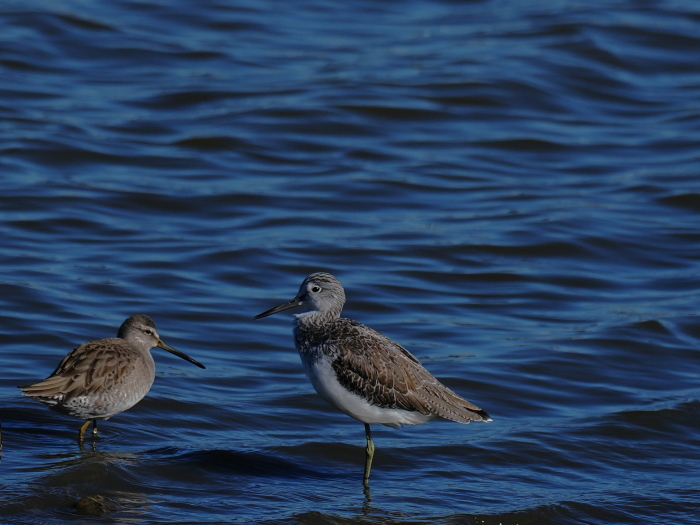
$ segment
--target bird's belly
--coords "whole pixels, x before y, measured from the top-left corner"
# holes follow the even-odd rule
[[[152,385],[154,378],[142,377],[140,381],[127,381],[108,390],[75,396],[66,402],[61,402],[51,407],[58,411],[82,419],[107,419],[132,407],[145,397]]]
[[[328,359],[321,358],[312,363],[305,362],[307,373],[314,388],[322,398],[351,417],[368,424],[381,424],[395,428],[405,425],[416,425],[421,424],[438,417],[431,414],[426,415],[416,411],[409,411],[400,409],[384,408],[372,404],[365,398],[346,389],[339,383]]]

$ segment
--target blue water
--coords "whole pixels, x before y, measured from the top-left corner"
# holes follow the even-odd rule
[[[0,523],[375,523],[514,524],[700,523],[700,67],[700,4],[688,1],[642,2],[479,1],[117,2],[34,0],[0,5],[0,355],[0,413],[4,445],[0,468]],[[364,436],[363,425],[322,402],[305,377],[291,338],[291,314],[255,321],[252,316],[293,297],[304,276],[313,271],[330,271],[344,283],[348,300],[344,314],[376,328],[411,350],[437,378],[493,415],[493,423],[464,426],[442,421],[405,429],[373,428],[376,452],[370,490],[363,490]],[[124,319],[135,312],[151,315],[165,341],[208,366],[204,371],[155,348],[158,377],[149,395],[138,406],[101,424],[99,439],[80,448],[75,440],[80,423],[21,396],[17,386],[45,378],[71,348],[85,341],[113,336]],[[94,494],[107,502],[102,519],[76,512],[76,501]]]

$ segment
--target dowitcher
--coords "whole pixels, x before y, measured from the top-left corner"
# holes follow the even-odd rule
[[[121,325],[117,337],[87,342],[73,349],[61,362],[56,369],[48,378],[35,384],[20,387],[24,395],[35,399],[55,410],[86,421],[80,428],[78,441],[83,442],[85,432],[92,421],[93,427],[93,436],[97,436],[97,419],[107,419],[132,407],[148,394],[155,378],[155,364],[150,350],[155,347],[161,348],[204,369],[202,364],[162,341],[152,320],[147,315],[135,315],[130,317]]]
[[[474,421],[492,421],[486,411],[464,399],[438,381],[410,352],[384,335],[356,321],[339,317],[345,302],[344,288],[335,277],[327,273],[313,273],[303,281],[295,298],[254,317],[258,319],[300,306],[304,311],[294,316],[294,340],[307,374],[314,388],[321,397],[348,415],[364,423],[366,438],[366,459],[363,482],[368,483],[374,451],[370,424],[381,424],[396,428],[405,425],[419,425],[435,419],[445,419],[462,423]]]

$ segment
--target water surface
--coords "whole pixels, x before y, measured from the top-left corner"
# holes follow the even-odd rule
[[[0,10],[0,199],[1,411],[4,446],[0,469],[0,522],[30,524],[89,521],[74,509],[78,499],[97,494],[109,503],[102,521],[118,523],[446,523],[501,524],[700,523],[700,369],[698,309],[700,298],[700,69],[700,9],[692,2],[525,3],[512,1],[275,2],[86,2],[5,2]],[[329,270],[346,286],[346,315],[378,329],[410,349],[440,380],[493,415],[494,423],[465,426],[443,421],[397,430],[375,427],[376,450],[370,490],[362,490],[363,425],[329,407],[315,394],[293,349],[290,314],[253,322],[252,316],[293,296],[305,275]],[[73,346],[114,334],[124,318],[136,312],[151,315],[165,341],[208,366],[202,371],[155,348],[157,382],[141,404],[101,425],[99,438],[80,449],[75,439],[80,423],[22,397],[16,386],[44,378]]]

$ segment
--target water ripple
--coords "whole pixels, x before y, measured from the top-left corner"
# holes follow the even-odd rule
[[[698,255],[698,50],[700,11],[691,3],[629,5],[611,0],[600,4],[426,1],[383,3],[198,3],[196,9],[163,3],[9,2],[0,9],[0,150],[3,256],[0,263],[4,358],[0,386],[3,441],[0,521],[21,523],[74,522],[76,501],[96,494],[113,506],[104,519],[121,522],[406,523],[689,523],[697,517],[698,375]],[[491,425],[435,423],[418,427],[374,430],[377,453],[370,491],[359,483],[365,451],[363,426],[325,404],[309,385],[293,346],[289,316],[254,322],[251,316],[293,296],[306,273],[330,270],[347,286],[346,314],[384,332],[410,350],[443,382],[494,415]],[[144,401],[102,425],[100,438],[81,450],[74,438],[80,423],[21,397],[17,386],[45,377],[71,348],[90,339],[113,336],[126,315],[151,314],[165,340],[207,364],[207,371],[192,370],[156,349],[157,381]]]

